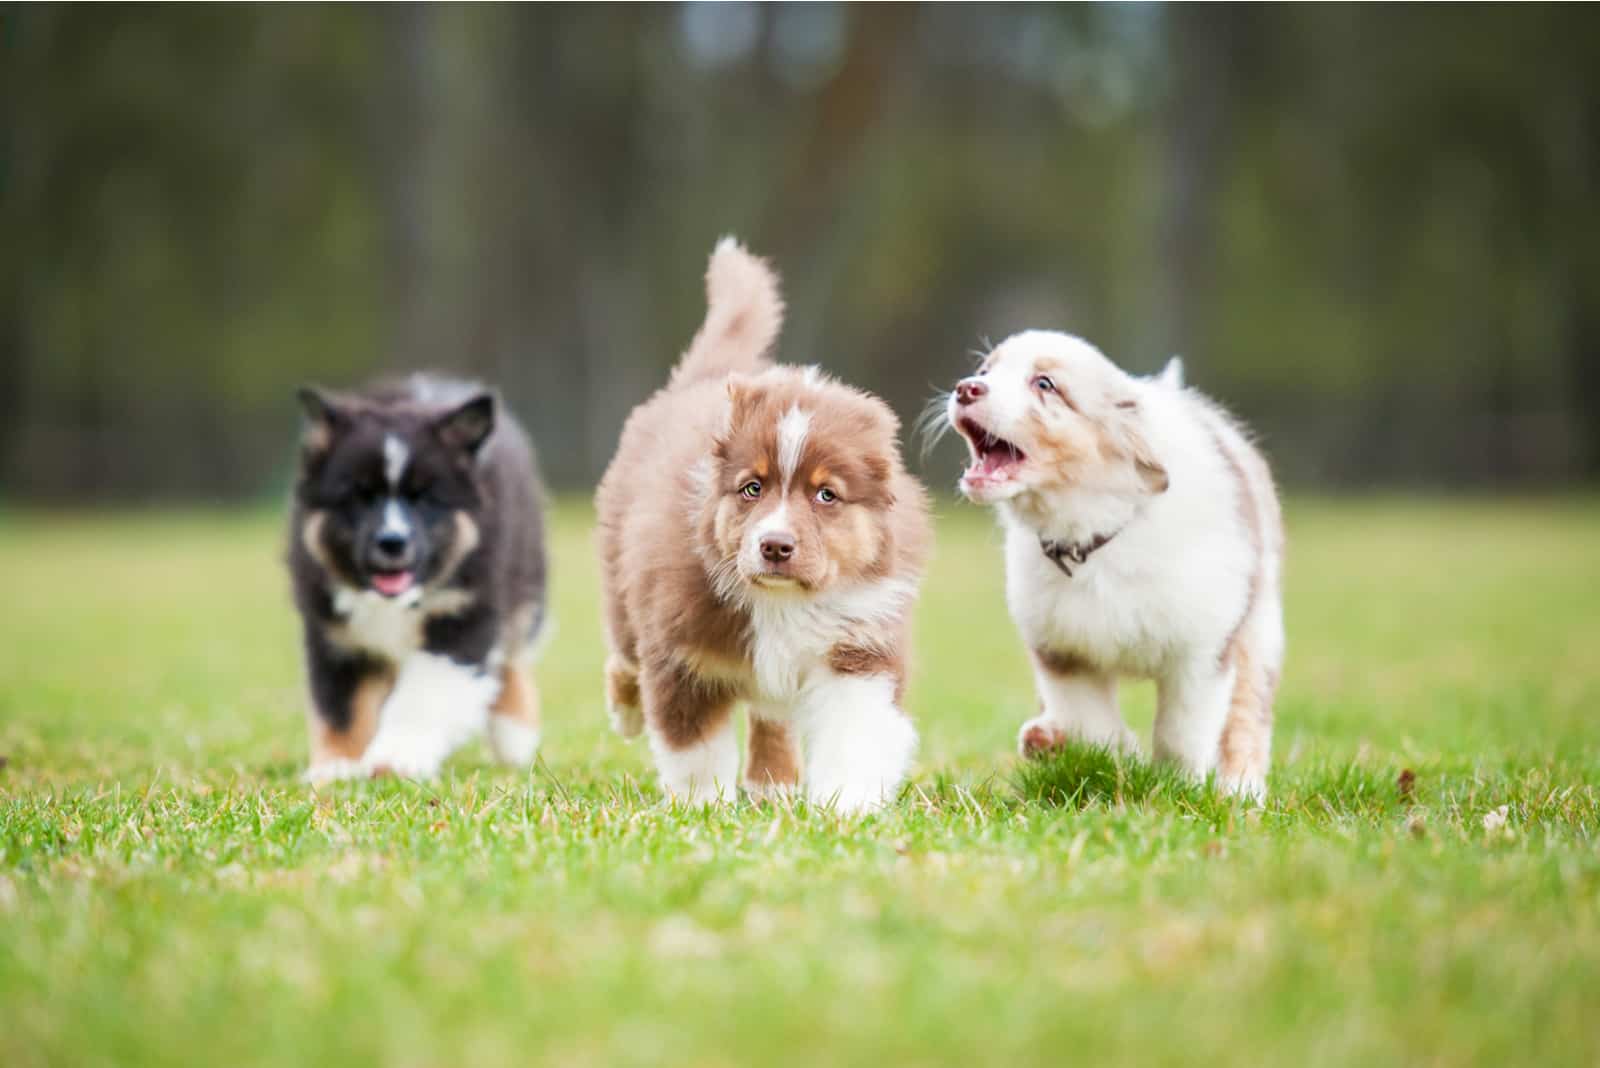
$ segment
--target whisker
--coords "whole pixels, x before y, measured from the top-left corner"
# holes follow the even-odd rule
[[[913,424],[913,435],[919,446],[918,454],[921,461],[925,463],[936,446],[951,429],[946,414],[951,395],[951,391],[937,391],[926,403],[922,411]]]

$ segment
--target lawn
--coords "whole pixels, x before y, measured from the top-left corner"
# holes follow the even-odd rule
[[[554,519],[556,632],[538,671],[548,718],[542,764],[527,774],[497,770],[476,748],[453,760],[442,783],[345,784],[315,796],[297,781],[305,755],[302,685],[276,516],[196,514],[108,518],[0,514],[0,756],[0,1065],[176,1063],[607,1064],[982,1063],[1595,1064],[1600,1053],[1600,507],[1596,502],[1290,502],[1289,661],[1280,702],[1270,803],[1240,808],[1148,769],[1077,752],[1048,767],[1020,768],[1012,738],[1034,705],[1024,657],[1003,610],[998,539],[984,515],[950,502],[941,507],[938,556],[917,616],[919,670],[909,698],[924,739],[915,777],[892,811],[852,821],[798,805],[676,811],[660,801],[643,747],[611,736],[602,705],[595,571],[585,504],[565,504]],[[1128,712],[1147,740],[1153,697],[1145,686],[1130,691]]]

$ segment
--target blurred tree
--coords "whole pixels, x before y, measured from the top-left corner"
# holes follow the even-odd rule
[[[1544,484],[1600,477],[1600,74],[1589,53],[1600,16],[1561,8],[727,5],[674,7],[112,8],[0,5],[0,493],[17,498],[95,500],[249,496],[282,489],[292,458],[292,385],[428,366],[485,376],[529,419],[555,482],[583,486],[603,467],[625,412],[657,385],[701,316],[700,269],[715,238],[733,231],[779,262],[792,307],[782,355],[822,365],[886,396],[907,417],[969,365],[970,350],[1029,324],[1083,332],[1125,366],[1148,372],[1176,350],[1190,357],[1192,377],[1255,422],[1287,481],[1304,484]],[[930,480],[945,486],[957,465],[948,442],[926,462]]]

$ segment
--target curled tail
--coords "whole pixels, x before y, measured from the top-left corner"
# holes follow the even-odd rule
[[[780,330],[784,308],[776,275],[765,261],[751,254],[731,236],[720,240],[711,256],[706,273],[707,311],[705,320],[672,375],[669,388],[735,372],[758,369],[766,363],[765,356]]]

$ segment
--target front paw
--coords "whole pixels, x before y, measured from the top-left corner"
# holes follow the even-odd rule
[[[1046,716],[1039,716],[1024,723],[1018,734],[1018,752],[1024,759],[1045,759],[1058,750],[1073,744],[1102,747],[1123,756],[1136,757],[1141,753],[1137,736],[1125,726],[1105,732],[1100,736],[1076,732],[1064,726],[1058,721]]]
[[[373,742],[361,760],[363,777],[372,778],[391,776],[408,779],[424,780],[437,777],[444,756],[430,737],[423,736],[395,735],[387,738],[381,736]]]
[[[1067,745],[1070,740],[1065,730],[1058,724],[1044,717],[1038,717],[1024,723],[1019,733],[1018,748],[1020,755],[1026,759],[1041,759],[1053,752]]]
[[[365,778],[368,774],[361,761],[343,758],[330,758],[318,762],[309,766],[302,776],[302,780],[313,787],[337,781]]]

